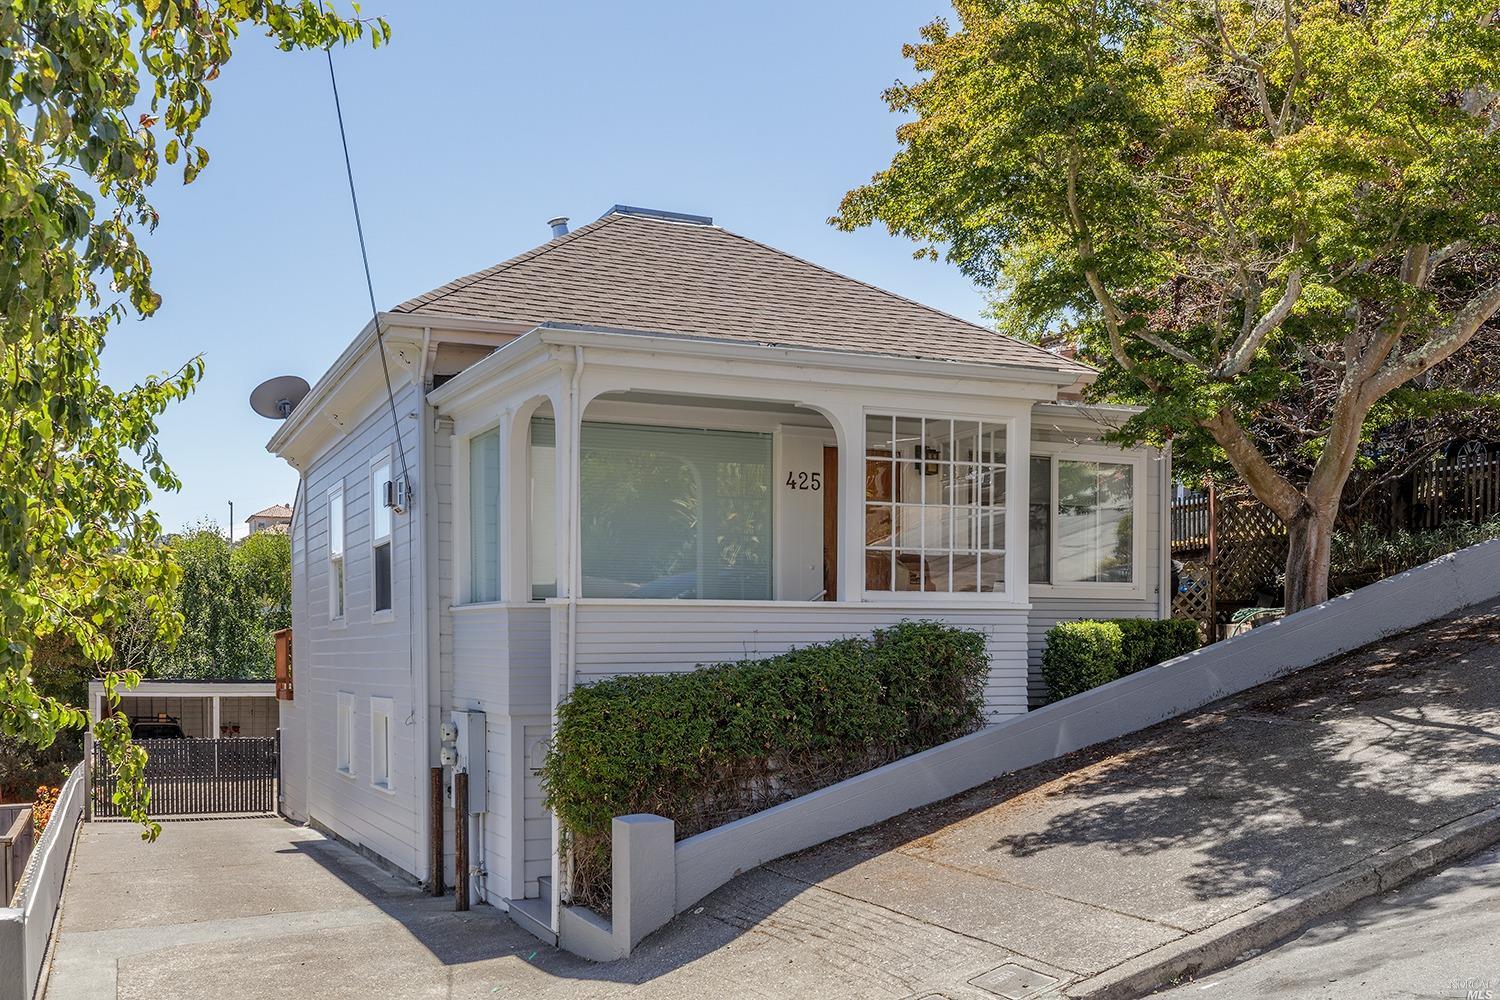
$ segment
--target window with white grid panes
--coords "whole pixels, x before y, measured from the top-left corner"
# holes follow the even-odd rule
[[[865,547],[867,592],[995,593],[1004,591],[1006,432],[1005,422],[873,414],[866,417]]]

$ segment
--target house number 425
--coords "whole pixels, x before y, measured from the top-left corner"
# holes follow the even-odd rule
[[[800,490],[821,491],[821,472],[793,472],[789,471],[786,481],[786,486],[793,490]]]

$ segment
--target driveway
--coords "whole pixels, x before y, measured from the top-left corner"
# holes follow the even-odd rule
[[[435,997],[946,997],[952,1000],[1032,997],[1050,986],[1074,992],[1283,906],[1324,884],[1381,880],[1389,858],[1427,856],[1462,829],[1489,837],[1500,802],[1500,614],[1481,607],[1145,731],[1014,775],[742,875],[647,941],[625,962],[597,967],[540,945],[487,906],[454,915],[450,898],[428,899],[353,851],[276,819],[169,823],[158,845],[142,845],[125,825],[96,823],[84,827],[64,903],[48,998]]]

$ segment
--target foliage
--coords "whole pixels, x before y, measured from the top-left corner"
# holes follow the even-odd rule
[[[179,371],[120,390],[103,382],[99,362],[110,326],[129,315],[148,316],[161,305],[139,237],[158,222],[147,196],[162,163],[181,164],[183,180],[191,183],[210,159],[195,138],[211,107],[210,84],[217,78],[243,28],[263,31],[281,49],[320,47],[367,36],[379,45],[390,34],[384,22],[342,18],[309,0],[284,4],[275,0],[14,0],[0,8],[0,76],[7,84],[0,111],[0,536],[0,734],[44,746],[88,721],[83,709],[40,692],[30,675],[33,648],[46,636],[64,635],[95,663],[111,659],[110,629],[115,622],[143,605],[161,639],[170,640],[179,626],[164,597],[177,578],[156,517],[147,507],[150,491],[179,487],[157,444],[157,419],[165,408],[191,391],[202,373],[201,359],[190,359]],[[100,720],[96,735],[123,775],[127,815],[146,823],[144,794],[123,718]],[[111,691],[124,674],[106,679]]]
[[[1500,31],[1489,0],[1235,1],[1206,5],[1190,0],[1093,0],[1069,5],[1033,0],[958,0],[958,29],[936,20],[907,51],[921,78],[889,89],[887,103],[909,119],[898,128],[899,150],[888,168],[845,197],[835,223],[848,229],[881,221],[1000,293],[996,311],[1005,332],[1079,340],[1083,357],[1103,367],[1093,395],[1143,403],[1122,438],[1174,446],[1176,456],[1203,469],[1226,462],[1289,527],[1288,589],[1293,608],[1317,602],[1326,592],[1330,537],[1340,495],[1374,428],[1420,414],[1408,395],[1378,413],[1376,405],[1462,350],[1500,307]],[[1446,388],[1483,394],[1494,388],[1460,380]]]
[[[35,789],[32,807],[33,828],[36,837],[40,838],[49,823],[60,794],[60,787],[43,785]]]
[[[184,622],[181,636],[173,646],[157,648],[144,667],[149,676],[229,679],[270,678],[274,668],[273,630],[290,625],[290,541],[287,535],[262,531],[233,546],[212,522],[205,522],[170,541],[171,550],[182,575],[169,600]]]
[[[1042,673],[1054,700],[1065,698],[1192,651],[1199,646],[1197,622],[1184,619],[1165,619],[1120,618],[1064,622],[1055,625],[1047,634],[1042,663]]]
[[[679,837],[689,836],[972,731],[980,725],[988,662],[983,635],[930,622],[903,622],[865,637],[807,646],[776,657],[707,667],[688,673],[617,677],[575,690],[559,707],[557,729],[540,775],[549,805],[567,831],[573,856],[575,897],[602,908],[608,901],[610,829],[614,816],[644,812],[673,818]]]
[[[1122,633],[1121,656],[1118,671],[1122,676],[1191,652],[1199,646],[1198,623],[1190,619],[1162,619],[1121,618],[1112,620]]]
[[[1335,533],[1332,546],[1331,586],[1335,593],[1343,593],[1406,571],[1459,549],[1500,537],[1500,517],[1476,524],[1465,522],[1451,523],[1438,528],[1419,531],[1398,530],[1391,532],[1369,525],[1361,525],[1352,530]]]
[[[1054,701],[1072,696],[1117,679],[1122,658],[1122,631],[1116,623],[1102,621],[1060,622],[1048,631],[1042,659],[1042,674]]]

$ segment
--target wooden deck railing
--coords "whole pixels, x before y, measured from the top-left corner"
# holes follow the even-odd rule
[[[0,804],[0,890],[4,890],[0,906],[8,905],[21,878],[34,845],[33,809],[30,803]]]

